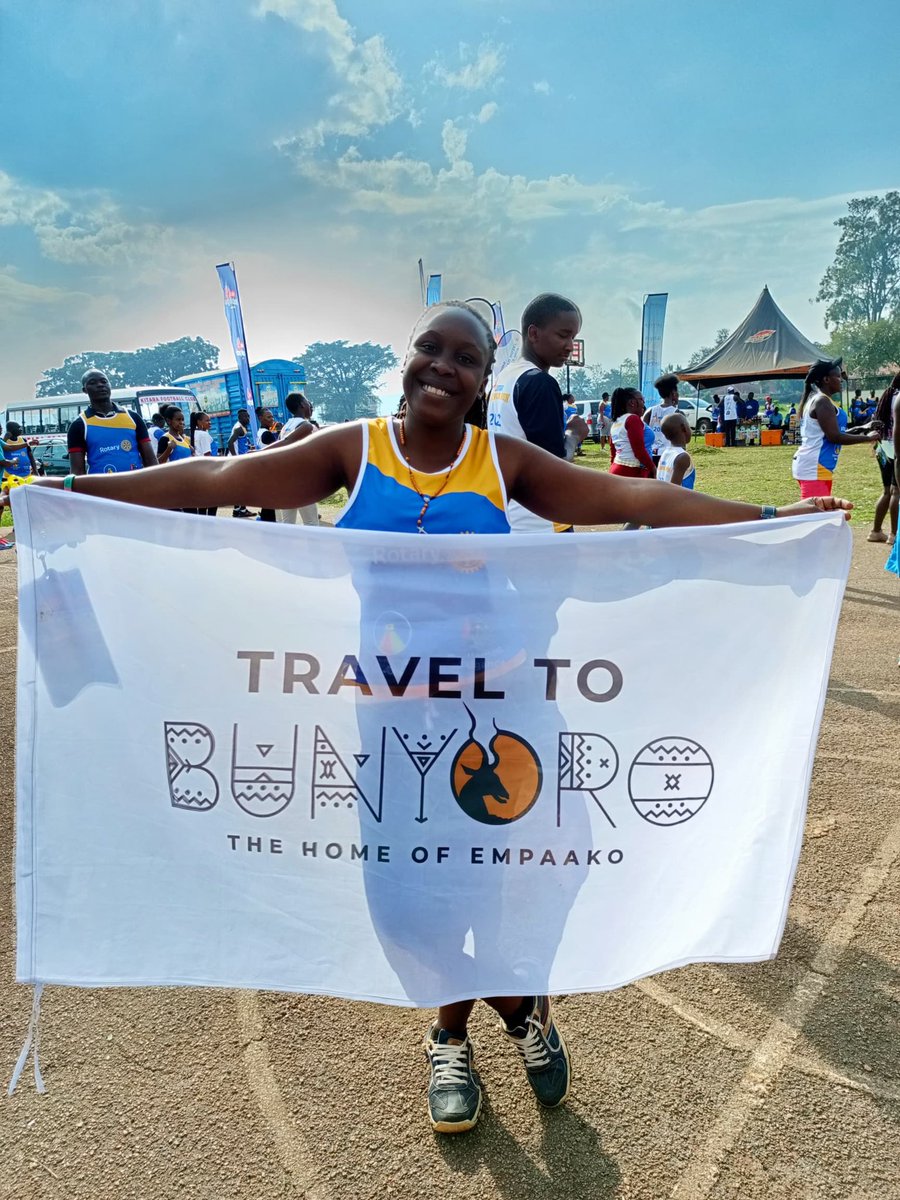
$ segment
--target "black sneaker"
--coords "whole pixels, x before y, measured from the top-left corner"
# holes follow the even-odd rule
[[[556,1107],[567,1098],[570,1088],[570,1062],[565,1042],[553,1020],[549,996],[538,996],[530,1013],[523,1025],[510,1029],[501,1020],[501,1028],[523,1057],[527,1077],[538,1101],[546,1107]]]
[[[478,1078],[472,1067],[473,1049],[468,1037],[461,1041],[451,1036],[448,1031],[435,1025],[430,1029],[425,1041],[425,1050],[431,1069],[431,1078],[428,1090],[428,1106],[432,1126],[435,1131],[452,1134],[471,1130],[477,1122],[482,1102],[482,1092]]]

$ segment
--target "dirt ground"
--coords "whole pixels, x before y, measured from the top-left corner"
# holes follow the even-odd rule
[[[476,1131],[454,1138],[433,1136],[426,1120],[422,1013],[324,999],[232,992],[49,989],[44,998],[42,1064],[49,1091],[37,1096],[28,1070],[12,1099],[0,1098],[0,1195],[16,1200],[193,1197],[209,1200],[288,1198],[446,1197],[663,1200],[898,1200],[900,1185],[900,801],[897,788],[900,715],[900,587],[883,569],[887,549],[865,543],[865,529],[856,528],[853,570],[843,611],[814,776],[806,838],[785,938],[778,959],[765,965],[691,967],[662,975],[609,995],[562,998],[558,1012],[574,1052],[574,1095],[561,1111],[539,1112],[516,1062],[483,1011],[472,1027],[488,1101]],[[0,891],[0,1075],[5,1086],[26,1032],[31,991],[13,983],[13,713],[15,642],[15,554],[0,557],[0,682],[4,704],[0,751],[3,887]]]

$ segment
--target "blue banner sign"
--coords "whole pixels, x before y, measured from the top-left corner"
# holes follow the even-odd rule
[[[658,399],[653,389],[654,381],[662,374],[662,357],[663,337],[668,293],[648,294],[644,299],[642,321],[641,349],[639,357],[640,365],[640,389],[648,406],[655,403]]]
[[[243,322],[236,276],[233,264],[227,263],[218,265],[216,269],[222,286],[226,318],[229,328],[233,350],[240,377],[244,404],[250,416],[251,433],[255,444],[258,425]]]
[[[441,299],[442,276],[438,274],[429,275],[426,292],[426,307],[439,303]]]

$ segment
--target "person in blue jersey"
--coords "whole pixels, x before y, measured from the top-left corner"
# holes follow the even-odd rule
[[[714,424],[716,433],[721,433],[724,431],[723,420],[723,407],[721,399],[718,394],[714,394],[710,411],[710,419]]]
[[[166,411],[167,430],[159,440],[158,447],[158,460],[161,465],[171,462],[176,462],[192,457],[193,451],[190,439],[185,432],[185,422],[184,413],[177,405],[171,405]]]
[[[259,506],[285,508],[316,503],[345,486],[350,497],[338,523],[344,528],[426,535],[510,532],[508,500],[514,500],[549,522],[590,525],[635,522],[658,527],[716,524],[853,508],[849,502],[828,496],[778,508],[721,499],[646,479],[632,479],[577,467],[519,437],[498,435],[482,427],[485,389],[496,349],[490,325],[465,302],[447,301],[428,307],[414,326],[403,366],[404,404],[400,414],[335,426],[298,442],[260,454],[191,460],[142,475],[41,480],[36,483],[148,506],[220,506],[244,498]],[[475,1126],[481,1107],[482,1088],[474,1069],[468,1023],[475,999],[441,1005],[425,1040],[431,1071],[427,1102],[434,1130],[461,1133]],[[524,995],[507,992],[484,999],[500,1017],[502,1032],[521,1055],[529,1084],[541,1104],[551,1108],[566,1099],[570,1084],[569,1056],[546,995]],[[459,965],[458,980],[465,980],[465,933],[452,904],[436,917],[429,944],[403,945],[403,897],[394,897],[391,915],[396,969],[413,969],[420,957]],[[525,902],[508,914],[498,910],[485,917],[517,921],[521,936],[520,954],[529,955],[528,930],[536,941],[538,934]],[[419,576],[404,568],[402,552],[390,577],[392,608]],[[500,618],[509,613],[508,585],[485,574],[483,586],[497,590],[493,603]],[[445,605],[445,597],[430,592],[423,603]],[[382,636],[368,621],[360,637]],[[373,924],[383,919],[373,902]],[[472,639],[484,639],[484,633],[472,628]],[[376,903],[387,903],[383,885]]]
[[[108,378],[101,370],[90,369],[82,376],[82,390],[89,399],[84,411],[71,423],[67,432],[67,444],[71,468],[73,475],[96,474],[118,474],[156,465],[156,460],[145,423],[137,412],[124,409],[113,403]]]
[[[675,411],[664,417],[661,428],[668,444],[660,456],[656,476],[658,480],[694,490],[696,473],[692,458],[688,450],[691,440],[691,429],[688,421],[682,413]]]
[[[248,453],[253,448],[249,430],[250,424],[250,416],[248,410],[243,408],[238,411],[236,420],[226,445],[225,455],[240,456]]]
[[[166,422],[164,414],[162,410],[152,414],[149,425],[147,426],[150,439],[150,444],[154,454],[158,459],[158,446],[159,440],[164,434],[166,430]]]
[[[249,430],[250,424],[250,416],[247,409],[243,408],[237,412],[237,418],[225,447],[224,454],[230,456],[241,456],[250,452],[253,448]],[[257,515],[250,511],[244,503],[234,505],[232,516],[238,518],[248,518]]]
[[[6,425],[5,436],[0,443],[0,467],[2,467],[2,487],[8,491],[10,487],[19,486],[26,482],[32,482],[40,473],[30,445],[23,438],[21,425],[14,421],[8,421]]]
[[[161,466],[192,458],[194,452],[190,437],[185,432],[185,421],[183,409],[173,404],[164,409],[167,429],[158,442],[158,461]],[[197,514],[198,509],[189,507],[181,510]]]
[[[0,443],[0,466],[2,473],[0,488],[7,496],[11,489],[32,482],[40,473],[30,446],[23,437],[21,425],[14,421],[7,421],[5,436]],[[0,541],[0,549],[10,548],[14,546],[14,532],[12,528]]]
[[[259,426],[256,438],[256,449],[261,450],[273,447],[278,444],[279,436],[274,415],[270,409],[262,408],[257,412]],[[258,520],[272,523],[276,522],[276,513],[274,509],[262,508],[259,515]]]

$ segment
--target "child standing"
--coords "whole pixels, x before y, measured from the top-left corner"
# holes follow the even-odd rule
[[[691,440],[690,424],[682,413],[674,412],[664,418],[660,428],[667,440],[668,444],[661,454],[657,470],[657,479],[693,490],[696,474],[692,458],[687,449]]]

